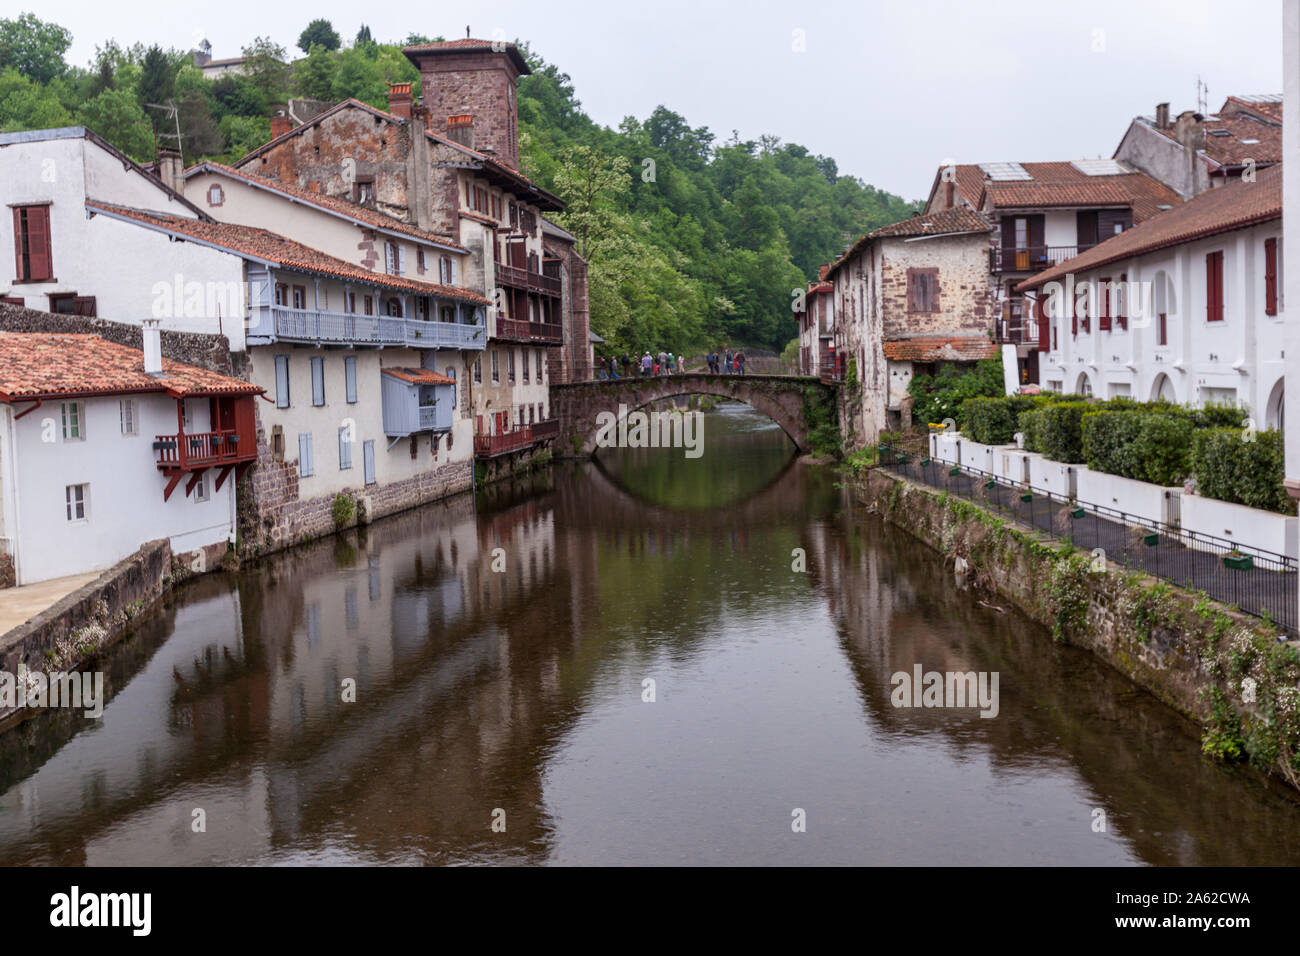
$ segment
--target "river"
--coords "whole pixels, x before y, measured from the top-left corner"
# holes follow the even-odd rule
[[[366,528],[183,585],[102,663],[112,695],[100,720],[43,714],[0,737],[0,864],[465,863],[636,864],[1300,864],[1300,800],[1247,770],[1215,764],[1200,754],[1197,729],[1083,651],[1054,644],[1042,628],[959,587],[939,556],[852,506],[833,469],[796,460],[784,433],[745,406],[727,404],[705,416],[704,456],[689,460],[680,449],[604,449],[597,462],[563,466],[379,521]],[[891,675],[917,666],[942,672],[998,672],[997,717],[969,708],[898,708],[891,703]]]

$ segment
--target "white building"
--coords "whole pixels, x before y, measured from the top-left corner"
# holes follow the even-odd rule
[[[1033,294],[1029,309],[1045,320],[1046,347],[1041,356],[1041,382],[1047,389],[1104,397],[1129,396],[1141,400],[1165,399],[1182,404],[1234,403],[1247,405],[1259,427],[1280,427],[1283,419],[1284,371],[1282,252],[1282,178],[1280,166],[1261,171],[1255,182],[1239,181],[1201,195],[1020,283],[1016,291]]]
[[[0,333],[0,539],[14,562],[17,585],[107,568],[138,550],[144,542],[168,537],[175,555],[189,555],[200,571],[236,540],[235,478],[257,458],[252,402],[261,389],[250,383],[160,358],[157,328],[145,329],[145,354],[89,334]]]

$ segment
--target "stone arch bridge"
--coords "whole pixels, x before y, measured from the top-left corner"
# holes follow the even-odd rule
[[[806,397],[820,394],[831,401],[831,422],[835,423],[834,406],[834,389],[817,378],[803,376],[731,375],[693,373],[647,377],[636,377],[550,385],[551,413],[559,422],[559,435],[553,446],[554,453],[561,457],[591,457],[597,448],[598,415],[603,412],[618,414],[622,405],[628,414],[658,401],[682,395],[711,395],[748,404],[782,428],[801,454],[811,451],[810,433],[814,425],[806,417]]]

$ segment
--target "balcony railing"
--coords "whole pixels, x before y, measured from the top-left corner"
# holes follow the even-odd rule
[[[486,330],[484,325],[421,320],[407,317],[380,316],[312,310],[302,310],[276,306],[271,309],[270,322],[263,321],[250,327],[249,338],[270,337],[280,341],[310,343],[351,344],[424,348],[483,349],[486,345]]]
[[[1029,246],[1021,248],[997,246],[990,249],[990,267],[992,272],[1038,272],[1061,263],[1092,247],[1091,244],[1065,246]]]
[[[995,337],[997,344],[1032,344],[1037,345],[1039,338],[1037,321],[1031,318],[1027,319],[1019,316],[1000,317],[996,323]]]
[[[501,263],[496,266],[498,284],[554,296],[561,296],[562,285],[560,278]]]
[[[165,470],[192,470],[196,468],[238,463],[256,459],[257,450],[252,440],[241,441],[239,433],[233,430],[221,430],[209,432],[156,435],[153,448],[158,453],[157,466]]]
[[[562,324],[554,323],[541,323],[509,318],[499,312],[496,327],[496,338],[518,341],[550,343],[559,344],[563,342]]]
[[[559,434],[559,419],[549,419],[536,422],[530,425],[515,425],[509,432],[493,435],[475,435],[474,440],[475,454],[488,457],[522,449],[536,442],[552,438]]]
[[[420,406],[418,410],[418,420],[420,431],[429,431],[437,429],[437,410],[436,406]]]

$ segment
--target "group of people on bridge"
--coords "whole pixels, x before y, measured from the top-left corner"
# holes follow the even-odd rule
[[[613,355],[598,361],[599,378],[603,380],[619,379],[638,374],[645,377],[680,374],[685,372],[685,356],[676,356],[670,351],[660,351],[656,356],[647,351],[637,360],[625,353],[619,359]],[[745,358],[743,351],[732,352],[728,347],[721,350],[711,350],[706,357],[708,369],[711,374],[744,374]]]

